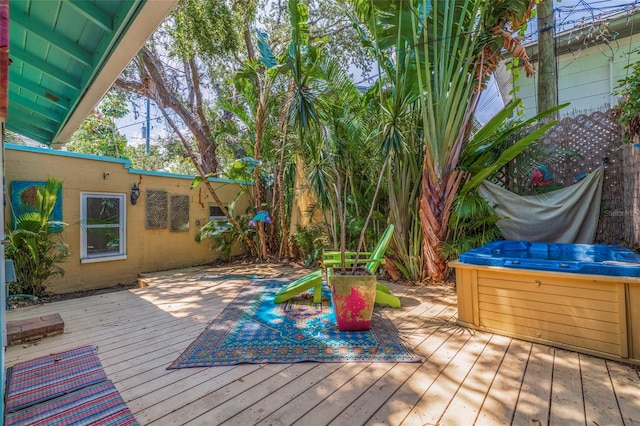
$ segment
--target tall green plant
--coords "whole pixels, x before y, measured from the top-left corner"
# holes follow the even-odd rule
[[[58,264],[64,261],[69,255],[68,246],[62,241],[61,233],[64,223],[52,220],[53,210],[62,186],[62,182],[50,177],[44,187],[38,188],[36,202],[32,207],[36,211],[23,213],[15,219],[14,228],[8,235],[9,244],[6,249],[6,258],[13,259],[17,280],[13,288],[13,293],[27,294],[39,297],[45,295],[47,282],[54,277],[60,277],[64,275],[64,271]]]
[[[208,239],[210,245],[210,249],[217,252],[220,260],[225,262],[231,259],[233,248],[239,244],[245,244],[247,239],[255,243],[256,235],[256,231],[247,225],[255,213],[252,210],[236,218],[237,222],[243,231],[241,232],[231,225],[226,221],[209,221],[204,225],[198,229],[195,238],[196,242],[201,243]],[[233,204],[229,208],[229,213],[233,215]]]
[[[426,276],[440,281],[446,277],[447,266],[442,254],[442,245],[449,233],[449,222],[454,198],[465,178],[465,173],[457,168],[461,152],[469,136],[478,99],[488,77],[495,69],[504,48],[522,59],[526,69],[530,70],[525,51],[511,32],[521,27],[531,12],[536,0],[394,0],[382,2],[371,0],[353,0],[352,5],[364,27],[361,31],[362,37],[376,55],[393,89],[403,94],[412,103],[416,99],[421,123],[413,130],[420,138],[423,151],[420,180],[421,191],[418,203],[418,215],[422,229],[422,252]]]
[[[508,104],[471,137],[465,145],[460,157],[458,168],[465,173],[466,178],[454,200],[449,225],[450,233],[447,240],[443,245],[442,254],[445,259],[449,259],[471,249],[500,238],[501,235],[496,225],[500,218],[489,204],[476,191],[483,180],[489,179],[502,171],[505,167],[534,143],[549,129],[556,124],[556,120],[549,122],[531,131],[522,132],[535,123],[569,104],[564,104],[545,111],[526,121],[516,122],[509,126],[504,125],[518,107],[520,100],[516,98],[512,103]],[[515,135],[519,136],[513,141]]]
[[[290,0],[289,9],[292,28],[292,39],[286,59],[291,77],[287,118],[297,132],[300,150],[308,165],[308,179],[321,207],[330,208],[338,228],[340,252],[345,252],[348,227],[365,233],[367,218],[363,221],[355,220],[348,212],[349,207],[364,214],[360,188],[354,188],[363,181],[363,171],[370,169],[365,167],[359,168],[354,166],[354,159],[366,157],[367,153],[366,137],[358,111],[361,95],[340,64],[323,49],[321,43],[312,43],[309,35],[307,6],[295,0]],[[370,199],[375,199],[375,192],[365,195]]]

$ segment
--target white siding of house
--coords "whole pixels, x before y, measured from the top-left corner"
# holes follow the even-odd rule
[[[577,112],[601,110],[616,104],[618,96],[613,94],[617,89],[619,85],[618,81],[627,75],[626,65],[631,62],[640,60],[640,55],[628,53],[640,45],[640,35],[633,38],[626,38],[610,43],[611,49],[605,43],[579,51],[579,45],[574,46],[575,52],[562,55],[559,59],[558,66],[558,103],[570,102],[570,105],[560,112],[561,116],[573,115]],[[536,97],[537,75],[531,78],[524,77],[524,70],[521,69],[521,77],[517,83],[519,87],[518,96],[522,99],[525,106],[524,116],[528,118],[536,114]],[[501,66],[496,75],[504,102],[510,100],[509,91],[513,89],[513,82],[509,82],[511,73]]]

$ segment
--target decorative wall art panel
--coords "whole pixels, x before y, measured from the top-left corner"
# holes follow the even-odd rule
[[[11,206],[13,223],[15,224],[16,218],[25,213],[38,211],[35,207],[37,200],[37,194],[38,188],[45,188],[46,182],[40,181],[11,181]],[[63,221],[62,202],[62,190],[60,190],[52,214],[51,220],[59,222]],[[56,231],[62,230],[62,225],[55,225],[50,228]]]
[[[189,231],[189,195],[170,195],[170,231]]]
[[[168,212],[168,195],[167,191],[159,190],[146,190],[146,228],[150,229],[165,228],[167,227]]]

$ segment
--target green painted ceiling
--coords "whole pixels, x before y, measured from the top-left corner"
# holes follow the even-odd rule
[[[10,0],[9,54],[10,60],[9,73],[7,129],[48,145],[64,143],[109,88],[120,72],[173,7],[178,0]],[[92,89],[94,93],[88,99],[84,99]]]

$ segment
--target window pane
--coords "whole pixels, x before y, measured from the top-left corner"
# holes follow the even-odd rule
[[[221,208],[216,205],[209,205],[209,220],[215,222],[227,222],[228,220],[226,216],[222,212]]]
[[[210,204],[209,209],[210,211],[209,216],[225,216],[219,206],[211,206]]]
[[[99,224],[119,224],[120,198],[101,198],[87,197],[87,216],[86,220],[88,225]]]
[[[86,230],[87,234],[87,255],[103,254],[113,254],[113,252],[119,253],[120,249],[120,244],[119,237],[120,227],[111,227],[107,228],[89,228]]]

